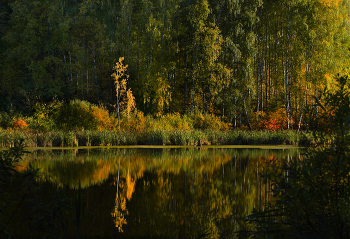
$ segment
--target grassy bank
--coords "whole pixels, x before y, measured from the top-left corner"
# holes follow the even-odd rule
[[[90,130],[78,131],[51,131],[45,132],[14,130],[0,130],[0,147],[8,147],[13,146],[17,139],[24,139],[24,143],[26,147],[58,147],[97,146],[108,146],[131,145],[192,145],[196,146],[205,145],[296,145],[300,146],[309,145],[312,141],[312,136],[303,132],[289,131],[227,131],[193,130],[189,131],[183,130],[174,130],[170,131],[164,130],[151,130],[138,133],[111,131],[94,131]]]
[[[257,130],[247,131],[248,127],[243,124],[236,128],[226,119],[212,114],[195,111],[187,115],[181,115],[177,113],[170,113],[162,115],[145,115],[136,109],[131,112],[123,110],[119,121],[116,112],[110,112],[102,105],[95,105],[85,101],[77,100],[66,102],[54,101],[47,104],[35,103],[33,115],[26,117],[13,113],[0,112],[0,147],[10,147],[19,139],[24,139],[25,147],[56,147],[97,146],[142,145],[268,145],[309,145],[313,138],[304,133],[284,129],[287,124],[282,120],[270,120],[263,116],[257,124],[252,124],[252,128]],[[279,119],[279,115],[275,115],[273,119]]]

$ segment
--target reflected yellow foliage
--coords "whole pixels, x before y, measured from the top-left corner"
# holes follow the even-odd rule
[[[97,161],[98,167],[94,172],[91,178],[92,181],[95,182],[100,182],[106,179],[110,175],[113,170],[113,165],[112,165],[108,162],[101,160]]]
[[[114,219],[115,225],[117,229],[118,227],[119,232],[123,232],[123,228],[122,230],[123,225],[126,225],[127,223],[125,216],[128,215],[128,211],[126,207],[126,199],[121,197],[119,197],[119,199],[117,194],[116,203],[113,211],[111,214]]]
[[[135,190],[135,185],[136,183],[134,179],[133,179],[128,171],[124,182],[124,179],[118,181],[118,179],[115,180],[115,184],[118,188],[116,195],[115,204],[115,206],[111,214],[114,219],[115,225],[119,232],[123,232],[122,226],[127,224],[127,220],[126,217],[129,213],[126,205],[127,201],[130,201]]]
[[[126,178],[127,190],[126,196],[128,200],[130,200],[135,190],[135,185],[136,181],[135,183],[134,179],[132,179],[130,174],[128,173]]]

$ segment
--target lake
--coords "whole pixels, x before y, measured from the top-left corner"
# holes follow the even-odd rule
[[[300,157],[300,151],[296,148],[289,148],[283,149],[279,147],[253,148],[198,147],[184,148],[96,148],[72,149],[32,150],[32,154],[26,155],[16,168],[20,171],[31,165],[35,168],[40,168],[41,176],[41,183],[64,192],[73,206],[64,219],[64,227],[69,238],[100,238],[236,238],[236,232],[242,230],[254,230],[253,226],[244,223],[244,217],[252,212],[253,208],[264,208],[264,204],[272,198],[269,191],[270,183],[264,183],[261,179],[259,173],[265,162],[275,158]]]

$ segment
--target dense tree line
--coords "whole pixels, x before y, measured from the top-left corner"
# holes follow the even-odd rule
[[[35,1],[5,0],[0,2],[0,53],[0,109],[7,111],[12,107],[29,113],[37,101],[48,102],[55,98],[62,100],[81,99],[95,103],[114,104],[116,100],[112,70],[119,57],[124,57],[124,63],[128,65],[128,78],[127,87],[133,91],[138,109],[148,114],[158,115],[174,112],[187,114],[198,111],[215,114],[229,120],[235,128],[242,123],[249,127],[263,117],[281,115],[286,118],[287,128],[298,129],[302,123],[305,111],[313,102],[312,96],[326,86],[333,85],[333,75],[337,73],[347,74],[349,39],[349,3],[345,0],[224,0],[220,1],[208,0],[49,0]]]

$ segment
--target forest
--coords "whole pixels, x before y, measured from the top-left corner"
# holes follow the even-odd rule
[[[209,171],[218,167],[223,173],[229,158],[213,157],[202,145],[261,145],[287,145],[308,146],[302,156],[282,158],[271,157],[259,168],[250,168],[248,172],[259,181],[256,186],[266,184],[273,196],[273,200],[264,202],[264,208],[250,204],[253,211],[241,220],[253,227],[239,229],[237,238],[350,238],[350,174],[350,116],[350,76],[349,72],[350,28],[350,2],[346,0],[96,0],[0,0],[0,148],[10,148],[0,151],[0,236],[10,238],[31,233],[30,224],[41,230],[43,225],[55,229],[64,225],[47,220],[69,212],[70,217],[76,212],[78,239],[80,230],[81,186],[84,180],[78,182],[78,191],[70,198],[48,184],[36,168],[29,162],[26,170],[15,167],[29,147],[71,147],[77,153],[79,147],[100,147],[142,145],[182,146],[195,152],[190,158],[206,154],[214,159],[207,164],[200,160],[194,170],[211,169],[207,172],[221,179],[212,186],[212,192],[224,187],[224,177]],[[91,176],[105,180],[101,175],[117,171],[115,159],[107,166],[105,158],[95,163],[84,161]],[[148,181],[131,175],[137,172],[130,168],[121,180],[120,195],[131,195],[135,189],[135,183]],[[25,230],[8,230],[20,205],[30,216],[23,216]],[[162,158],[154,164],[142,159],[134,160],[138,168],[175,168]],[[232,192],[245,191],[247,187],[236,186],[236,160],[226,167],[226,175],[230,175]],[[193,177],[182,173],[178,174],[180,184],[192,181]],[[46,217],[30,215],[32,208],[35,213],[46,209]],[[157,172],[161,180],[174,172]],[[176,160],[186,169],[197,161],[186,164]],[[175,201],[178,212],[187,212]],[[72,175],[78,175],[79,167],[72,168]],[[108,183],[115,186],[115,178],[110,177]],[[117,185],[114,189],[119,190],[119,159]],[[158,191],[148,201],[161,202],[155,199]],[[209,185],[208,174],[202,178]],[[47,196],[40,200],[40,190]],[[197,204],[192,210],[203,208]],[[247,202],[247,197],[236,201]],[[40,177],[44,187],[39,188]],[[216,200],[216,194],[207,194]],[[69,178],[65,172],[61,178]],[[143,200],[134,194],[133,198]],[[186,221],[178,220],[185,225]]]
[[[258,129],[261,121],[279,120],[279,128],[300,130],[316,117],[319,111],[315,104],[315,98],[327,87],[331,90],[338,74],[347,76],[349,61],[349,3],[345,0],[226,0],[219,1],[209,0],[49,0],[36,1],[3,0],[0,4],[0,112],[17,111],[27,117],[33,116],[40,105],[56,103],[64,104],[77,100],[101,106],[111,112],[116,112],[120,102],[130,102],[124,99],[132,99],[132,106],[144,114],[159,117],[169,114],[190,115],[196,114],[211,115],[229,124],[233,128]],[[119,61],[125,67],[122,76],[112,78]],[[122,79],[124,88],[120,90],[115,88]]]

